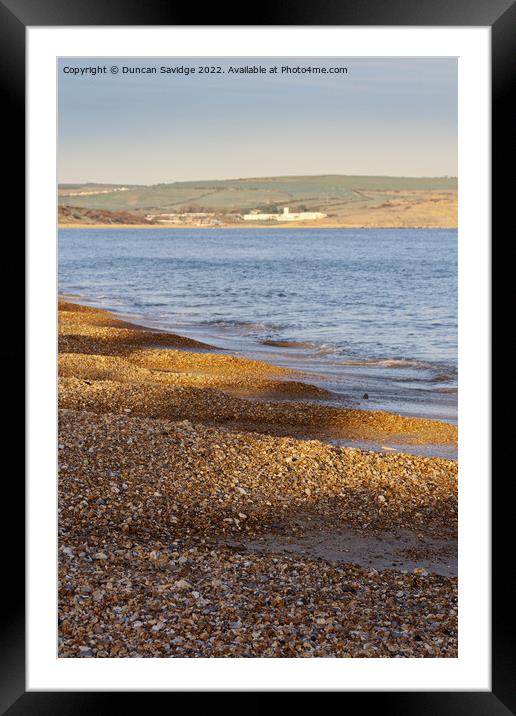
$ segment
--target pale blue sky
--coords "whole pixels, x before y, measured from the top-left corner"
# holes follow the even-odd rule
[[[58,170],[59,182],[94,182],[148,184],[172,181],[308,174],[354,174],[404,176],[457,176],[457,59],[438,59],[160,58],[59,59]],[[304,75],[269,74],[228,75],[228,66],[240,66],[253,65],[348,67],[348,74]],[[225,74],[157,75],[110,74],[110,66],[175,66],[222,65]],[[64,74],[63,67],[85,67],[105,64],[109,73],[93,76]]]

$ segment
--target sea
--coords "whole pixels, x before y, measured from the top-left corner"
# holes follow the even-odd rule
[[[106,229],[59,229],[59,293],[72,300],[105,309],[138,324],[202,340],[225,352],[302,370],[306,381],[328,389],[333,394],[326,402],[452,422],[457,422],[457,230],[443,229],[316,229],[306,228]]]

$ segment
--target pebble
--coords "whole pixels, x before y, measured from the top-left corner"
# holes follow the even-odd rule
[[[381,571],[297,555],[249,552],[246,545],[272,533],[299,531],[309,522],[330,531],[344,526],[361,534],[409,529],[422,536],[455,536],[457,525],[457,464],[453,461],[394,453],[373,453],[295,437],[295,432],[321,423],[351,434],[403,435],[403,441],[426,439],[456,440],[456,428],[433,421],[416,421],[378,412],[346,411],[292,401],[249,401],[224,391],[228,385],[249,391],[279,389],[289,374],[281,369],[271,378],[264,364],[221,354],[184,352],[177,347],[199,348],[200,344],[166,334],[133,330],[102,311],[60,306],[60,448],[59,657],[243,657],[452,657],[457,657],[457,578],[437,576],[422,569]],[[162,348],[145,348],[150,340]],[[299,384],[287,390],[303,392]]]

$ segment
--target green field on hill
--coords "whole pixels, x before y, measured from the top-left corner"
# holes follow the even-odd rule
[[[353,203],[368,203],[371,199],[370,192],[453,191],[457,190],[457,179],[448,177],[428,178],[365,176],[322,175],[205,181],[178,182],[148,186],[103,184],[63,184],[59,186],[59,205],[114,211],[170,212],[192,211],[235,212],[244,213],[254,208],[271,208],[288,205],[295,209],[302,205],[308,209],[324,211],[338,205]],[[106,192],[80,194],[80,192]],[[128,190],[119,191],[122,186]]]

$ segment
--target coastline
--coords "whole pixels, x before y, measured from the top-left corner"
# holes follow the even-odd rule
[[[134,376],[131,398],[122,385],[114,392],[123,409],[131,409],[146,417],[177,418],[187,409],[188,417],[210,424],[219,422],[245,429],[332,440],[368,442],[380,449],[382,442],[391,441],[393,445],[414,446],[428,444],[453,445],[457,443],[457,427],[452,423],[421,417],[414,417],[386,411],[347,407],[345,398],[307,381],[311,376],[295,368],[281,367],[262,359],[237,357],[204,341],[143,326],[116,316],[107,310],[70,302],[60,297],[61,323],[74,323],[77,333],[60,335],[59,376],[69,378],[88,378],[119,381],[124,373]],[[203,388],[221,390],[215,411],[203,396]],[[103,401],[109,402],[113,398],[96,394],[93,399],[83,394],[82,401],[94,409]],[[176,387],[195,391],[187,405],[176,400]],[[333,398],[340,398],[338,406],[324,403]],[[312,401],[295,404],[283,402],[297,399]],[[72,401],[73,386],[71,382],[66,388]],[[164,408],[162,397],[168,393],[170,397]],[[91,359],[84,358],[83,352],[93,355]],[[152,408],[142,408],[150,402],[154,403]],[[134,397],[138,390],[141,394],[139,400]]]
[[[456,576],[457,462],[397,452],[397,447],[430,443],[456,444],[457,428],[449,423],[320,404],[325,392],[306,382],[298,371],[227,354],[199,341],[129,324],[105,311],[59,300],[59,348],[60,656],[425,656],[457,656]],[[332,445],[332,439],[390,444],[386,451],[374,452]],[[371,611],[369,601],[386,592],[394,596]]]
[[[209,225],[181,224],[177,223],[165,224],[96,224],[78,223],[58,224],[58,229],[143,229],[208,229],[212,230],[221,229],[286,229],[290,228],[319,229],[325,228],[332,229],[444,229],[455,230],[459,227],[457,223],[446,225],[426,223],[420,224],[404,224],[390,223],[386,224],[340,223],[305,222],[287,222],[271,224],[261,224],[254,222],[250,223],[224,224],[219,226]]]

